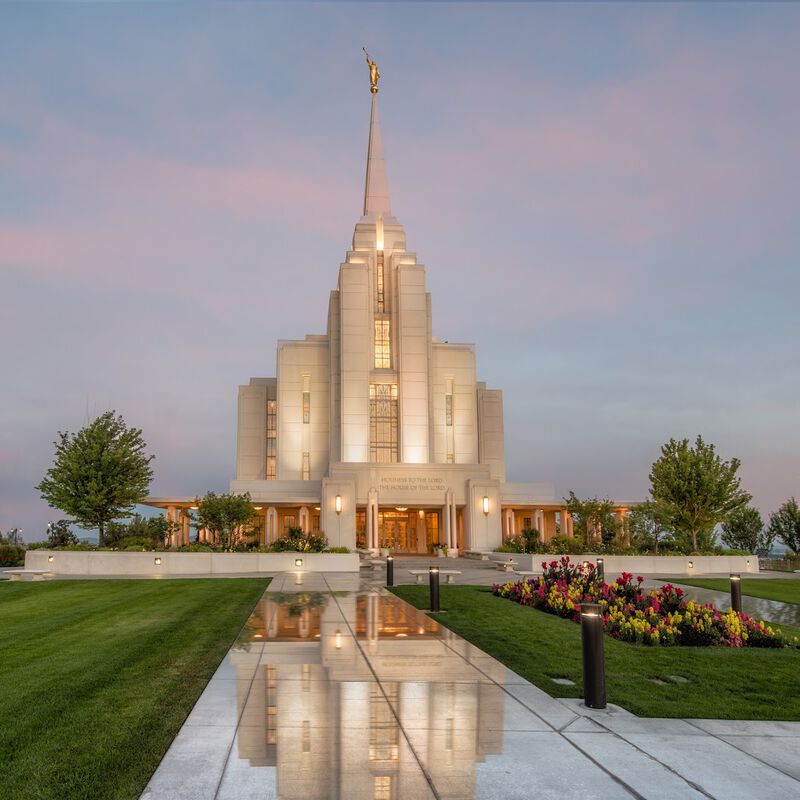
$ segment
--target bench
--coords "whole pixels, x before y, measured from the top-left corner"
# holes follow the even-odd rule
[[[478,560],[487,561],[489,560],[489,551],[478,551],[468,550],[464,552],[464,557]]]
[[[523,577],[535,577],[540,575],[541,573],[529,571],[515,571],[515,574],[519,575]]]
[[[517,562],[513,560],[507,561],[496,561],[496,569],[506,572],[513,572],[515,567],[517,566]]]
[[[386,566],[386,562],[382,560],[376,559],[372,559],[368,562],[373,570],[378,570],[382,569]]]
[[[443,570],[439,569],[439,574],[447,577],[446,583],[450,584],[454,583],[453,576],[463,574],[458,570]],[[429,575],[429,569],[423,570],[408,570],[409,574],[416,576],[416,583],[421,585],[423,576]]]
[[[10,580],[14,582],[18,582],[22,580],[25,575],[31,575],[33,581],[42,581],[54,574],[48,570],[18,569],[13,569],[4,571],[10,576]]]

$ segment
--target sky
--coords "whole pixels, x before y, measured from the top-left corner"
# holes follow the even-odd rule
[[[47,521],[64,515],[48,508],[34,488],[51,463],[57,431],[75,431],[109,408],[141,430],[155,459],[152,495],[194,495],[225,490],[234,473],[237,386],[253,376],[275,375],[275,341],[325,332],[328,299],[361,211],[370,101],[363,45],[381,67],[380,110],[393,210],[427,273],[435,336],[476,343],[480,379],[504,391],[508,480],[553,483],[557,492],[632,501],[647,495],[649,469],[665,440],[702,435],[726,458],[739,457],[743,484],[765,516],[791,495],[800,496],[800,144],[800,6],[789,4],[179,4],[28,4],[0,5],[0,531],[20,526],[27,541],[43,539]]]

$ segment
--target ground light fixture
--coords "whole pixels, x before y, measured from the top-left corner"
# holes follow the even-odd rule
[[[730,584],[731,606],[732,610],[738,613],[742,613],[741,580],[741,576],[738,574],[730,574]]]
[[[54,556],[50,555],[48,558],[48,562],[52,563],[54,560]]]
[[[487,495],[485,495],[484,494],[482,503],[483,507],[483,513],[488,516],[489,510],[489,499]]]
[[[294,562],[296,567],[302,567],[303,565],[303,559],[301,558],[296,558]]]
[[[154,560],[154,564],[158,566],[161,565],[162,560],[161,559],[160,557],[155,557]]]
[[[596,570],[597,578],[600,583],[604,583],[604,558],[597,558],[596,563]]]
[[[584,702],[587,708],[606,709],[605,675],[603,629],[603,621],[599,604],[593,603],[582,603],[580,613],[583,659]]]
[[[342,508],[342,498],[340,494],[335,495],[335,510],[337,514],[341,514]]]
[[[693,569],[694,566],[693,561],[688,561],[688,569]]]
[[[394,582],[394,559],[392,555],[387,556],[386,579],[386,583],[387,587],[393,586]]]
[[[429,569],[429,580],[430,608],[431,612],[440,612],[439,586],[439,568],[435,566],[431,566]]]

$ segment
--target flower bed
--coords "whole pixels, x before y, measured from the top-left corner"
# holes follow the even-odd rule
[[[684,599],[682,590],[669,584],[647,592],[642,588],[643,578],[624,572],[611,584],[599,581],[593,564],[586,562],[582,565],[571,563],[567,556],[558,561],[542,562],[543,573],[541,577],[494,585],[491,590],[495,595],[578,622],[581,603],[598,603],[602,609],[604,631],[616,639],[650,645],[674,645],[697,646],[719,645],[733,647],[785,647],[786,643],[782,636],[763,622],[733,611],[723,612],[711,606]]]

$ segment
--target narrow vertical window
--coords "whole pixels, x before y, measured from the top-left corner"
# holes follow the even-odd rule
[[[310,455],[308,452],[304,452],[302,458],[302,480],[310,480]]]
[[[384,254],[382,250],[377,252],[376,275],[377,303],[377,307],[376,309],[378,313],[385,313],[385,290],[384,267]]]
[[[375,337],[374,335],[374,367],[377,369],[385,368],[386,369],[391,368],[390,327],[390,320],[386,319],[375,319],[374,324]]]
[[[310,424],[310,391],[304,391],[302,397],[302,406],[303,424]]]
[[[267,441],[266,464],[266,479],[271,480],[276,479],[277,445],[277,400],[267,400]]]
[[[398,459],[398,388],[396,384],[370,384],[370,460],[375,463],[396,463]]]
[[[446,459],[447,463],[455,463],[455,446],[454,423],[454,381],[451,377],[446,380],[445,407],[446,441]]]

